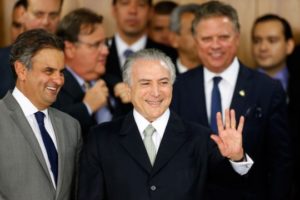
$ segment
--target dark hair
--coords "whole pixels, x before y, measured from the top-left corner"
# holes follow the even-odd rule
[[[232,23],[233,24],[236,31],[239,32],[240,30],[240,26],[237,12],[231,5],[218,1],[209,1],[209,2],[201,4],[201,5],[197,13],[196,14],[194,21],[193,19],[192,27],[192,31],[194,35],[196,32],[196,27],[202,19],[205,19],[213,17],[225,17],[229,18]]]
[[[25,9],[27,9],[29,4],[28,0],[24,0]],[[61,12],[61,10],[63,3],[64,0],[59,0],[61,1],[60,6],[59,12],[60,10]]]
[[[252,34],[253,36],[254,27],[258,24],[262,22],[273,21],[277,21],[281,23],[283,28],[283,33],[285,37],[286,40],[292,39],[293,37],[292,29],[288,21],[282,17],[278,15],[274,14],[266,14],[262,16],[257,18],[254,23],[252,30]]]
[[[27,8],[27,0],[19,0],[17,1],[16,1],[13,7],[13,9],[15,9],[19,7],[22,7]]]
[[[155,4],[153,8],[154,12],[155,13],[163,15],[170,15],[174,9],[175,8],[179,5],[178,4],[172,1],[160,1]]]
[[[47,30],[39,29],[34,29],[25,32],[19,35],[16,40],[12,45],[10,55],[10,63],[15,76],[16,78],[16,75],[14,67],[14,62],[19,61],[24,64],[27,69],[31,69],[32,67],[32,58],[40,51],[44,49],[56,49],[60,51],[64,51],[64,44],[62,40],[55,35],[46,31]]]
[[[64,17],[60,22],[58,26],[56,34],[60,37],[65,41],[75,42],[78,41],[78,36],[83,30],[85,34],[90,34],[94,32],[96,23],[97,24],[101,24],[103,20],[102,16],[97,14],[91,10],[86,8],[80,8],[71,12]]]
[[[181,17],[186,13],[191,13],[195,15],[200,7],[200,4],[190,3],[191,4],[187,4],[181,5],[175,8],[172,13],[170,17],[170,30],[178,34],[180,34],[181,26]]]
[[[147,0],[148,5],[151,6],[152,6],[152,0]],[[118,0],[112,0],[112,4],[115,5],[116,4]]]

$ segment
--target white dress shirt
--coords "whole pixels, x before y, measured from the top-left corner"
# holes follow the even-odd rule
[[[142,139],[144,139],[144,135],[143,133],[146,127],[150,124],[155,128],[155,131],[152,136],[152,139],[154,143],[156,149],[156,153],[157,153],[162,139],[170,116],[170,110],[168,109],[158,118],[154,121],[150,122],[146,119],[135,109],[134,108],[133,113],[134,119],[138,127],[139,132]],[[230,161],[231,164],[233,168],[238,174],[242,175],[247,174],[251,167],[252,167],[253,163],[252,159],[247,155],[246,156],[246,161],[240,162],[236,162]]]
[[[237,58],[235,58],[232,63],[226,70],[221,73],[217,74],[210,71],[205,67],[204,68],[204,84],[206,103],[207,114],[208,119],[211,119],[211,96],[213,85],[213,79],[215,76],[219,76],[223,78],[222,79],[218,84],[221,96],[221,101],[222,109],[223,121],[225,118],[225,109],[229,108],[231,103],[234,91],[237,79],[239,70],[239,63]]]
[[[42,138],[39,127],[34,114],[39,111],[23,93],[16,87],[15,87],[12,93],[12,94],[20,106],[33,131],[34,134],[38,142],[45,160],[49,172],[51,176],[52,182],[54,186],[55,189],[56,187],[55,181],[51,168],[50,161],[49,161],[47,152]],[[51,138],[54,144],[56,149],[57,149],[57,143],[55,133],[50,119],[48,114],[48,110],[46,108],[45,110],[41,110],[45,115],[44,121],[45,127]]]
[[[125,62],[126,58],[124,55],[125,50],[129,49],[133,51],[134,52],[136,52],[140,50],[145,48],[146,47],[147,37],[146,35],[142,36],[141,38],[131,45],[129,45],[124,41],[121,38],[118,33],[116,34],[115,35],[115,40],[118,56],[120,61],[120,65],[122,68]]]
[[[178,71],[180,74],[185,72],[188,71],[188,68],[182,64],[179,58],[177,58],[176,63],[176,64]]]

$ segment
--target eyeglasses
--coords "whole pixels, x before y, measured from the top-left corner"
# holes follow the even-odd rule
[[[91,43],[78,40],[76,43],[84,44],[84,45],[88,46],[88,48],[94,49],[96,50],[100,48],[102,49],[103,48],[107,48],[107,46],[105,42],[106,41],[98,41],[94,43]]]

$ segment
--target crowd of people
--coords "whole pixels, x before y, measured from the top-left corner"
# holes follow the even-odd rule
[[[219,199],[232,200],[295,200],[300,198],[299,185],[300,150],[298,146],[300,133],[299,123],[298,82],[299,48],[296,44],[289,22],[280,15],[266,13],[255,20],[251,29],[252,56],[258,68],[253,69],[243,64],[236,54],[240,44],[240,24],[236,9],[229,4],[219,1],[210,1],[201,4],[189,3],[178,4],[172,1],[161,1],[153,5],[152,0],[112,0],[112,14],[117,26],[113,37],[107,37],[103,21],[103,16],[87,8],[74,9],[60,19],[63,0],[18,0],[13,8],[11,29],[12,41],[11,45],[0,49],[0,112],[0,200],[74,200],[118,200],[122,199],[135,200],[148,199],[185,200],[200,199],[215,200]]]

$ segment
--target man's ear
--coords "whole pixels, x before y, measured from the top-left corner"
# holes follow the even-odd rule
[[[64,46],[65,44],[64,51],[66,58],[73,58],[75,55],[75,49],[76,51],[75,44],[73,43],[68,41],[64,41]]]
[[[15,61],[14,65],[15,71],[17,75],[18,79],[22,81],[26,79],[27,71],[28,71],[26,67],[23,63],[19,61]]]
[[[286,51],[287,55],[289,55],[293,52],[295,45],[295,41],[293,39],[289,39],[287,42],[287,53]]]

